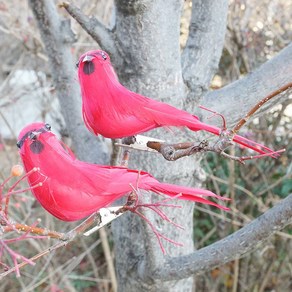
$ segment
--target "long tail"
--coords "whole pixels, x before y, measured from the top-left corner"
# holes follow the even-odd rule
[[[235,135],[233,139],[233,141],[245,147],[253,150],[261,154],[269,153],[276,152],[271,149],[261,144],[248,139],[243,137],[239,135]],[[218,136],[219,136],[222,130],[220,128],[210,125],[200,122],[200,129],[214,134]],[[194,127],[188,125],[188,127],[192,130],[197,131],[198,129],[198,122],[196,119],[196,124],[194,124]],[[279,155],[274,154],[270,156],[276,157]]]
[[[180,194],[177,199],[192,201],[210,205],[215,206],[218,208],[225,210],[229,210],[230,209],[226,207],[215,203],[204,198],[203,199],[204,196],[218,198],[216,199],[223,200],[230,200],[229,198],[225,198],[217,195],[211,192],[211,191],[200,189],[181,186],[171,184],[161,183],[158,181],[151,181],[150,185],[149,183],[150,188],[149,190],[154,192],[157,193],[162,193],[169,196],[173,197],[178,195]]]

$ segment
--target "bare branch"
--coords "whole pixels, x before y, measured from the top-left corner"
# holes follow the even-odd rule
[[[227,158],[238,162],[244,164],[244,161],[249,160],[256,159],[268,156],[271,157],[276,157],[276,155],[285,152],[285,149],[280,149],[280,150],[263,154],[251,156],[244,156],[240,157],[228,154],[223,151],[232,144],[229,139],[229,135],[223,135],[222,137],[220,136],[218,140],[212,145],[209,145],[208,141],[204,140],[198,144],[193,142],[186,142],[174,144],[164,143],[153,141],[149,141],[147,144],[148,147],[155,150],[160,153],[161,153],[164,158],[169,161],[174,161],[179,159],[183,157],[190,156],[197,153],[210,152],[214,152]]]
[[[264,104],[277,95],[291,88],[292,88],[292,82],[289,83],[276,90],[264,98],[258,103],[246,114],[245,118],[241,119],[235,126],[231,131],[234,134],[236,134],[240,129],[248,120],[255,112],[261,108]]]
[[[182,57],[183,78],[190,91],[187,101],[194,103],[194,99],[199,97],[206,92],[208,88],[213,75],[217,69],[221,55],[224,43],[224,38],[226,30],[226,26],[228,7],[228,1],[224,0],[217,1],[207,0],[192,0],[192,14],[189,35]]]
[[[15,263],[15,266],[0,274],[0,280],[4,277],[14,272],[18,272],[20,268],[21,268],[35,261],[57,249],[67,245],[69,242],[73,241],[76,237],[81,235],[88,236],[94,232],[112,221],[122,215],[125,211],[122,206],[117,206],[119,207],[102,208],[97,212],[91,215],[75,228],[66,233],[60,233],[40,228],[36,228],[35,226],[29,226],[22,224],[17,224],[5,227],[7,232],[11,231],[16,229],[20,231],[26,232],[26,234],[31,233],[44,235],[53,238],[59,239],[60,241],[36,255],[29,259],[23,258],[21,259],[24,261],[19,264]],[[98,225],[92,229],[84,233],[84,231],[94,224]]]
[[[273,58],[259,67],[259,68],[245,77],[226,86],[218,90],[210,91],[203,99],[202,103],[205,107],[213,109],[225,115],[229,127],[238,122],[242,117],[242,113],[248,113],[251,108],[255,107],[256,104],[275,91],[280,89],[291,82],[292,62],[292,44],[290,44]],[[267,103],[258,110],[254,117],[258,116],[273,106],[288,99],[291,94],[291,89],[284,91],[284,93],[276,95],[271,101]],[[202,112],[204,122],[207,117],[206,113]]]
[[[5,233],[17,230],[18,231],[30,233],[48,237],[58,239],[62,238],[64,235],[65,234],[54,231],[51,231],[45,228],[42,228],[19,223],[13,223],[13,224],[6,226],[2,226],[2,229]]]
[[[95,41],[99,44],[102,49],[106,50],[110,54],[112,58],[117,58],[119,55],[115,43],[115,35],[113,31],[105,27],[99,20],[92,16],[90,17],[86,16],[79,8],[72,3],[66,2],[62,2],[58,7],[64,8],[80,25]]]
[[[232,140],[234,136],[233,132],[225,128],[222,131],[217,140],[216,140],[211,146],[207,140],[203,140],[199,143],[193,142],[167,143],[167,142],[153,138],[140,135],[135,136],[128,140],[123,140],[122,143],[116,143],[117,146],[129,149],[135,149],[135,150],[159,153],[168,161],[175,161],[183,157],[190,156],[197,153],[210,152],[214,152],[225,157],[226,158],[231,159],[244,164],[244,161],[249,160],[256,159],[268,156],[275,158],[279,157],[279,154],[285,152],[285,149],[281,149],[276,151],[268,151],[267,153],[263,153],[259,155],[249,156],[242,156],[240,157],[231,155],[224,152],[229,146],[233,145]],[[125,149],[124,154],[127,158],[127,153]],[[259,145],[265,147],[265,146],[258,144]]]
[[[157,267],[154,272],[147,275],[140,275],[142,279],[166,281],[183,279],[212,269],[218,266],[240,257],[256,249],[262,243],[277,231],[292,223],[292,194],[291,194],[275,206],[247,225],[236,232],[221,240],[211,245],[201,249],[191,254],[170,259],[163,263],[162,266]]]

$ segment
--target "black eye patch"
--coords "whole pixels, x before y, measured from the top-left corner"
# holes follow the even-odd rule
[[[51,130],[51,128],[50,124],[46,123],[44,127],[44,128],[39,129],[35,129],[26,133],[16,144],[19,149],[22,147],[26,139],[29,138],[35,142],[37,141],[36,138],[37,140],[36,132],[39,133],[43,133],[47,132]],[[40,143],[42,144],[41,141]],[[42,146],[43,148],[43,145]]]
[[[92,74],[95,70],[95,67],[93,62],[91,61],[88,61],[84,62],[83,70],[84,74],[88,75]]]
[[[19,149],[23,146],[24,142],[30,135],[32,131],[31,131],[27,133],[22,137],[22,139],[21,140],[17,142],[17,146]]]
[[[42,152],[44,148],[44,145],[38,140],[36,140],[32,142],[30,146],[30,150],[35,154],[38,154]]]

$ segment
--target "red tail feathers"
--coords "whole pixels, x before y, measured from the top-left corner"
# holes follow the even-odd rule
[[[150,190],[157,193],[157,192],[165,194],[169,196],[175,197],[179,194],[182,194],[177,199],[188,200],[205,204],[212,205],[224,210],[229,210],[229,208],[225,207],[203,198],[203,196],[212,197],[214,197],[221,200],[230,200],[229,198],[225,198],[217,195],[208,190],[198,189],[170,184],[162,183],[160,183],[157,181],[150,184]]]
[[[239,135],[235,135],[233,138],[233,141],[245,147],[253,150],[257,152],[262,154],[269,153],[273,153],[275,152],[271,149],[261,144],[248,139]],[[210,125],[203,123],[201,124],[203,124],[202,128],[203,130],[214,134],[218,136],[219,136],[222,131],[221,129],[215,126]],[[279,156],[275,154],[271,154],[272,157]],[[190,129],[192,130],[191,126]]]

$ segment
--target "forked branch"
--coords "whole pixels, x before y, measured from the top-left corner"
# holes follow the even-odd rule
[[[118,59],[119,54],[116,47],[115,42],[115,35],[113,31],[109,29],[97,19],[93,16],[89,17],[84,14],[79,8],[72,3],[67,2],[63,2],[59,4],[59,8],[64,8],[80,25],[99,45],[101,48],[105,49],[109,52],[112,57]]]
[[[209,145],[208,141],[204,140],[198,144],[191,142],[187,142],[174,144],[162,143],[164,142],[149,141],[147,144],[148,147],[155,150],[160,153],[161,153],[164,158],[169,161],[174,161],[183,157],[192,155],[197,153],[210,152],[214,152],[219,154],[229,159],[234,160],[240,163],[244,164],[244,161],[249,160],[261,158],[263,157],[276,155],[281,153],[285,151],[285,149],[283,149],[268,153],[251,156],[243,156],[239,157],[228,154],[221,149],[222,141],[219,136],[218,141],[212,145]]]
[[[267,96],[261,100],[247,113],[245,117],[240,120],[234,127],[231,131],[232,134],[237,134],[240,129],[250,118],[256,111],[260,109],[263,105],[274,97],[278,95],[291,88],[292,88],[292,82],[291,82],[287,84],[278,89],[271,93]]]

